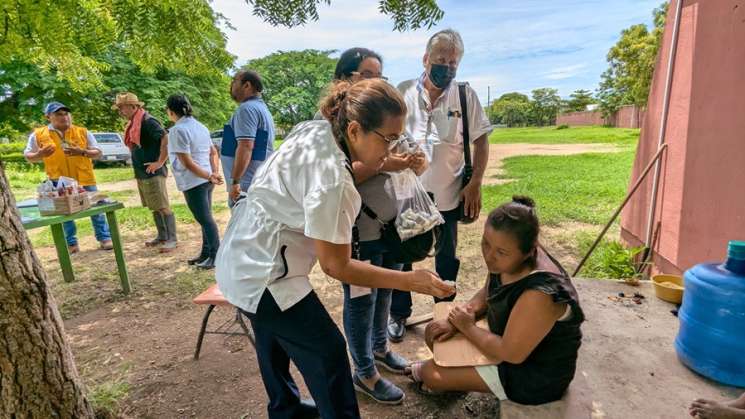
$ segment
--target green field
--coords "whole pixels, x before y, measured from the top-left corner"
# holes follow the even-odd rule
[[[11,191],[17,201],[36,197],[36,189],[38,185],[46,179],[46,175],[41,164],[32,164],[17,162],[4,162],[5,170],[5,174],[10,184]],[[103,184],[133,179],[134,175],[131,167],[114,166],[110,167],[102,167],[94,169],[98,186]]]
[[[561,130],[553,126],[548,127],[505,128],[498,128],[493,131],[489,138],[490,143],[497,144],[522,143],[541,144],[578,144],[601,143],[615,144],[621,146],[635,145],[638,140],[640,129],[626,129],[597,126],[579,127],[572,127]]]
[[[514,195],[529,195],[536,201],[538,211],[543,223],[553,225],[571,221],[593,224],[601,224],[607,220],[625,195],[635,152],[629,151],[613,153],[592,153],[568,156],[526,156],[507,158],[504,163],[505,173],[501,178],[513,180],[509,183],[484,187],[484,209],[491,209],[508,200]]]
[[[560,238],[578,256],[583,252],[623,198],[627,190],[639,130],[598,127],[577,127],[559,130],[554,127],[536,128],[512,128],[496,129],[490,137],[492,143],[506,144],[513,143],[563,144],[602,143],[617,145],[619,151],[611,153],[595,153],[561,156],[519,156],[506,159],[501,177],[510,181],[505,184],[484,186],[483,191],[485,212],[511,199],[512,195],[529,195],[536,201],[542,224],[558,229],[564,237]],[[33,197],[37,185],[46,177],[40,165],[31,165],[24,163],[6,163],[6,175],[10,182],[12,191],[18,200]],[[617,260],[621,248],[616,241],[611,240],[604,243],[588,265],[588,273],[595,277],[613,277],[613,272],[619,272],[618,266],[609,266],[607,260]],[[118,213],[122,231],[141,231],[152,229],[151,215],[147,209],[138,206],[125,208]],[[108,183],[132,179],[132,169],[128,167],[95,168],[99,188],[105,190]],[[195,221],[184,204],[173,202],[173,209],[180,224],[191,224]],[[34,246],[52,246],[51,234],[46,230],[40,230],[31,235]],[[92,235],[91,223],[81,221],[78,225],[79,237]],[[137,191],[119,191],[111,194],[113,198],[124,202]],[[584,228],[578,231],[567,229],[564,235],[563,227],[572,223],[578,223]],[[222,202],[212,208],[216,214],[228,210]],[[611,231],[617,233],[617,226]]]

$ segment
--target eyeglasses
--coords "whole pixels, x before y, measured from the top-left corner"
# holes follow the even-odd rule
[[[400,143],[402,141],[403,135],[397,135],[389,137],[387,137],[376,130],[372,130],[373,132],[379,136],[387,143],[389,151],[390,150],[394,150]]]
[[[363,79],[369,79],[378,78],[387,82],[388,78],[379,73],[377,74],[366,70],[361,72],[356,71],[350,72],[354,76],[358,76]]]

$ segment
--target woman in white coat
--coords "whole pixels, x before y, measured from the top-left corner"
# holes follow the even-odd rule
[[[297,125],[259,171],[246,197],[236,204],[217,257],[216,274],[219,287],[227,299],[249,317],[256,336],[257,357],[263,381],[269,398],[268,413],[270,418],[291,418],[320,416],[324,418],[358,418],[359,414],[344,339],[310,284],[309,274],[317,260],[326,274],[345,283],[372,288],[389,288],[414,291],[442,298],[453,294],[455,290],[430,271],[403,272],[390,270],[352,259],[354,226],[361,204],[351,170],[352,163],[358,161],[369,167],[382,167],[391,149],[398,144],[403,133],[406,106],[399,92],[383,80],[372,79],[356,83],[338,82],[321,104],[321,111],[326,120],[309,121]],[[297,366],[316,404],[301,402],[297,388],[289,372],[290,359]]]

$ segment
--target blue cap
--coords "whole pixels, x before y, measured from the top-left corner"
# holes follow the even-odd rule
[[[745,241],[730,241],[728,247],[728,257],[734,259],[745,260]]]
[[[55,112],[59,110],[63,109],[69,112],[70,112],[70,109],[65,105],[59,102],[54,101],[47,104],[44,109],[44,114],[47,115]]]

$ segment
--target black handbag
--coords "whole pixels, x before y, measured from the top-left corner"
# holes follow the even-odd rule
[[[361,209],[367,216],[381,224],[381,237],[390,253],[394,255],[396,263],[408,264],[418,262],[423,260],[430,256],[434,256],[433,250],[439,231],[439,225],[433,229],[404,241],[401,240],[395,225],[395,218],[387,223],[381,221],[373,210],[363,203]]]
[[[473,170],[470,148],[470,136],[469,129],[468,110],[465,89],[467,83],[458,83],[458,87],[461,111],[461,118],[463,134],[464,156],[465,164],[462,179],[461,189],[465,188],[472,178]],[[468,216],[465,212],[465,202],[464,198],[461,198],[458,208],[459,214],[459,223],[468,224],[475,222],[476,218]]]

